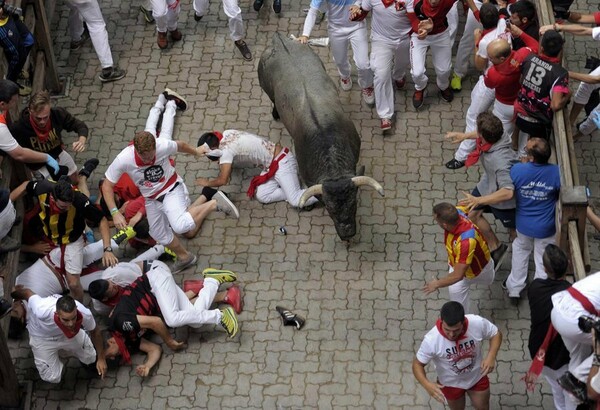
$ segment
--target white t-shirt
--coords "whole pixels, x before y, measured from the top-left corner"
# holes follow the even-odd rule
[[[596,272],[596,273],[589,275],[573,284],[572,287],[577,290],[587,298],[592,304],[596,310],[600,311],[600,272]],[[575,320],[582,315],[590,315],[579,302],[575,301],[573,297],[565,290],[552,295],[552,300],[554,308],[559,310],[568,316],[572,316]]]
[[[127,173],[139,189],[141,193],[145,198],[152,197],[162,191],[167,183],[177,173],[174,167],[171,163],[169,157],[177,153],[177,144],[175,141],[162,138],[156,138],[156,151],[155,160],[152,165],[140,165],[136,164],[133,144],[122,150],[113,161],[105,173],[106,178],[116,185],[122,174]],[[178,182],[182,182],[181,176],[176,176]]]
[[[407,38],[412,29],[411,23],[406,14],[406,9],[397,10],[394,4],[386,8],[381,0],[363,0],[361,8],[367,11],[372,11],[371,34],[371,39],[393,45],[397,45],[402,39]]]
[[[134,262],[120,262],[114,266],[106,269],[102,272],[101,277],[102,279],[109,280],[121,287],[126,287],[136,280],[142,275],[142,271],[139,265]],[[96,313],[108,315],[110,313],[111,307],[95,299],[92,299],[92,304]]]
[[[592,38],[595,40],[599,41],[600,39],[600,27],[594,27],[592,30]]]
[[[359,22],[350,20],[350,7],[355,4],[355,0],[311,0],[310,8],[319,10],[323,10],[323,4],[327,5],[326,6],[328,26],[328,30],[334,30],[342,28],[352,28],[357,29],[361,27],[365,27],[366,22],[364,20]],[[313,26],[308,27],[306,23],[303,30],[303,35],[309,36]]]
[[[0,122],[0,150],[7,152],[13,151],[14,149],[18,148],[19,144],[12,135],[9,130],[6,124]]]
[[[498,333],[498,328],[488,320],[476,315],[465,315],[468,322],[466,332],[462,338],[457,341],[452,341],[443,336],[437,326],[427,333],[416,355],[417,360],[424,364],[431,362],[435,365],[439,383],[445,386],[468,389],[475,385],[481,379],[482,345],[483,340],[489,340]]]
[[[488,64],[486,69],[492,66],[493,64],[489,59],[487,51],[487,47],[492,41],[500,38],[505,40],[512,45],[512,39],[510,33],[506,32],[506,21],[501,18],[498,22],[497,27],[481,37],[478,47],[477,56],[488,60]]]
[[[222,151],[222,155],[219,160],[219,164],[232,164],[234,161],[236,165],[245,166],[260,167],[266,169],[269,167],[273,159],[275,148],[275,144],[267,139],[247,132],[235,130],[225,130],[223,133],[223,138],[220,142],[218,149]]]
[[[54,295],[44,298],[37,295],[33,295],[28,300],[28,309],[27,328],[30,336],[41,338],[48,338],[64,336],[64,334],[54,321],[54,315],[56,311],[56,302],[62,295]],[[91,331],[95,329],[96,325],[95,321],[90,310],[78,301],[75,301],[77,310],[81,313],[83,317],[82,330]]]

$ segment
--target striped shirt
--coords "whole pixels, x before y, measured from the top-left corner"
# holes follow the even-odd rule
[[[478,227],[470,221],[464,213],[459,210],[460,217],[460,221],[452,231],[445,231],[445,244],[448,255],[448,263],[453,269],[456,264],[466,264],[468,267],[465,275],[467,279],[472,279],[478,276],[486,265],[489,263],[491,257],[489,248]]]

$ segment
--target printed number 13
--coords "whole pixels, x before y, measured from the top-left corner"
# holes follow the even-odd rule
[[[537,86],[541,85],[543,79],[546,73],[546,69],[540,66],[533,64],[531,64],[530,68],[525,78],[533,84]],[[535,74],[534,72],[535,69]]]

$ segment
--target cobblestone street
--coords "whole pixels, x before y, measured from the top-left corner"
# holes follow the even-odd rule
[[[155,375],[143,381],[131,365],[112,370],[104,380],[91,378],[73,358],[59,386],[40,381],[27,340],[9,342],[20,380],[34,380],[33,409],[82,409],[359,408],[442,409],[412,377],[412,358],[426,332],[435,324],[440,307],[448,298],[447,288],[427,296],[421,290],[426,280],[448,273],[442,230],[432,219],[432,206],[440,201],[456,202],[463,191],[471,191],[479,177],[479,167],[450,171],[443,164],[452,158],[454,146],[442,138],[448,130],[464,130],[464,115],[470,103],[470,90],[477,80],[474,71],[463,83],[463,89],[450,105],[438,97],[433,71],[424,109],[416,113],[412,106],[413,83],[408,72],[406,90],[396,91],[396,125],[389,135],[382,136],[376,111],[363,103],[353,67],[354,88],[349,92],[339,91],[342,105],[357,127],[362,140],[359,164],[385,188],[385,198],[368,188],[359,191],[358,231],[348,247],[338,238],[332,222],[323,206],[300,213],[283,202],[265,206],[245,196],[249,181],[257,170],[234,169],[231,183],[223,188],[242,213],[238,221],[215,212],[206,220],[198,237],[186,245],[200,257],[197,267],[176,275],[176,282],[198,276],[206,266],[237,271],[245,302],[240,335],[230,341],[220,326],[176,331],[189,342],[186,351],[174,353],[166,347]],[[68,95],[56,102],[87,123],[92,133],[87,150],[76,157],[77,164],[96,156],[101,164],[92,177],[92,194],[97,193],[97,183],[114,157],[144,126],[149,109],[166,86],[186,96],[191,108],[177,115],[174,137],[195,145],[200,134],[208,130],[241,129],[292,147],[291,138],[282,124],[271,119],[271,103],[259,86],[256,67],[261,54],[276,31],[299,36],[309,1],[284,1],[281,16],[274,14],[269,1],[258,14],[249,0],[239,1],[254,61],[244,62],[231,40],[221,2],[212,0],[209,13],[199,22],[194,21],[191,1],[183,2],[179,26],[184,39],[163,52],[157,48],[154,25],[146,24],[139,12],[139,2],[101,1],[115,61],[128,72],[125,80],[103,84],[98,80],[99,64],[90,42],[78,51],[70,51],[67,27],[68,10],[62,3],[53,23],[55,51],[61,75],[71,78]],[[527,345],[529,330],[529,308],[526,298],[515,308],[500,287],[510,270],[509,257],[490,288],[472,288],[471,299],[478,312],[496,324],[504,335],[496,370],[491,375],[491,409],[552,409],[549,385],[539,383],[534,393],[527,393],[522,379],[530,363]],[[582,184],[588,184],[595,200],[600,200],[599,142],[597,133],[576,143]],[[194,184],[196,177],[216,177],[219,166],[206,160],[178,154],[176,167],[186,182],[193,200],[202,189]],[[586,56],[598,56],[598,46],[590,39],[567,37],[568,68],[582,72]],[[302,331],[283,326],[274,306],[282,305],[307,318]],[[313,48],[323,60],[330,75],[337,81],[337,71],[327,48]],[[593,271],[600,270],[600,250],[588,228]],[[598,0],[577,1],[572,10],[598,11]],[[313,30],[313,37],[327,36],[325,20]],[[508,241],[507,230],[496,225],[501,240]],[[135,354],[133,363],[141,363],[144,357]],[[287,235],[280,234],[280,226],[286,227]]]

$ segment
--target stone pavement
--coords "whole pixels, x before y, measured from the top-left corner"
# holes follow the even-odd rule
[[[187,243],[199,256],[196,274],[209,265],[238,271],[245,296],[245,311],[240,315],[241,335],[230,341],[222,330],[209,327],[189,331],[188,349],[181,353],[166,350],[154,376],[142,381],[130,366],[111,371],[105,380],[91,379],[72,359],[61,385],[40,382],[26,340],[10,343],[20,379],[34,381],[33,407],[41,409],[230,408],[440,408],[412,378],[411,361],[426,331],[434,325],[440,306],[449,298],[446,289],[426,297],[421,291],[426,279],[446,274],[442,231],[431,219],[432,206],[439,201],[457,201],[461,192],[473,188],[480,171],[448,171],[443,164],[452,157],[453,147],[442,139],[446,131],[463,129],[470,89],[477,79],[472,75],[451,105],[438,100],[433,81],[424,111],[415,112],[411,105],[412,83],[396,95],[397,122],[393,134],[382,137],[376,112],[361,103],[359,87],[339,96],[362,136],[361,165],[386,188],[384,199],[369,189],[359,192],[358,233],[348,248],[340,241],[323,207],[300,213],[284,203],[265,205],[247,199],[245,192],[252,171],[234,170],[232,181],[225,189],[242,212],[238,221],[218,215],[208,217],[198,238]],[[249,45],[255,57],[253,62],[243,62],[228,35],[227,22],[219,1],[212,1],[209,14],[198,24],[193,20],[190,2],[182,2],[180,28],[185,38],[173,48],[162,52],[156,46],[153,26],[144,24],[136,3],[104,0],[102,6],[115,59],[128,73],[125,80],[103,85],[98,81],[99,66],[91,45],[70,53],[66,27],[68,12],[64,5],[54,26],[55,50],[62,74],[73,77],[69,95],[57,102],[88,123],[92,131],[89,147],[76,161],[99,157],[101,172],[144,124],[149,109],[166,85],[187,97],[191,108],[176,118],[176,137],[193,144],[203,130],[235,128],[251,131],[287,145],[292,143],[282,124],[272,120],[270,102],[259,86],[256,71],[257,60],[275,31],[299,34],[308,2],[284,2],[282,16],[275,16],[268,3],[257,15],[250,0],[241,2]],[[552,401],[545,383],[528,395],[521,379],[529,364],[527,346],[529,310],[525,300],[515,309],[504,295],[499,283],[508,275],[508,262],[490,288],[479,288],[471,295],[480,313],[497,324],[505,336],[492,380],[492,409],[552,409]],[[600,143],[591,139],[577,145],[583,182],[589,183],[595,198],[600,198],[599,174],[596,160],[600,155]],[[201,192],[193,183],[197,176],[216,176],[217,165],[180,154],[176,163],[194,198]],[[300,332],[282,325],[274,306],[281,304],[306,317],[306,325]],[[594,43],[568,39],[570,60],[576,63],[598,52]],[[316,48],[334,79],[338,77],[327,49]],[[594,268],[600,268],[599,243],[589,238]],[[596,11],[598,1],[591,0],[572,9]],[[313,36],[326,36],[326,22],[315,28]],[[195,274],[190,270],[176,277],[178,282]],[[286,226],[287,236],[280,235],[278,227]],[[507,240],[506,230],[498,228],[502,239]],[[97,171],[92,184],[96,184],[101,174]]]

